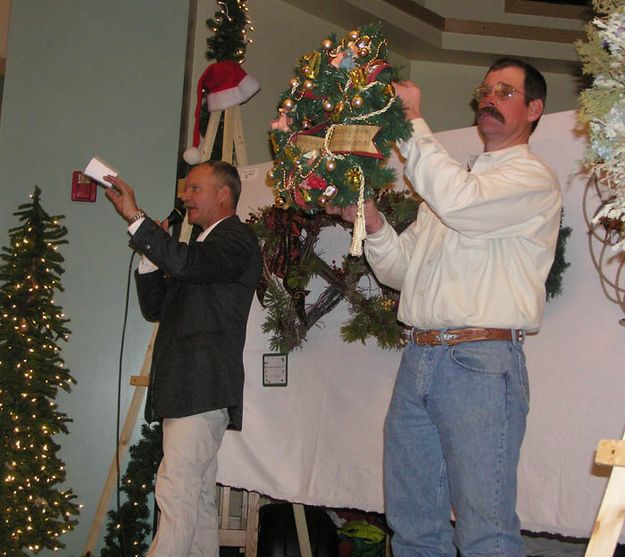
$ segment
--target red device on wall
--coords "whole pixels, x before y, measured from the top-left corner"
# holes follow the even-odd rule
[[[74,171],[72,177],[71,200],[79,202],[96,202],[97,186],[97,182],[80,171]]]

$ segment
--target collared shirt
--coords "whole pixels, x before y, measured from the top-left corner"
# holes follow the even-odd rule
[[[153,272],[159,269],[156,265],[149,260],[145,255],[142,255],[137,269],[138,273],[141,274]],[[224,219],[222,218],[201,232],[196,239],[197,242],[203,241],[214,228]],[[128,226],[128,233],[133,236],[134,234],[144,220],[144,218],[140,218]]]
[[[412,327],[431,329],[471,326],[521,329],[532,331],[539,330],[546,297],[545,282],[553,261],[559,228],[561,196],[557,178],[552,170],[524,144],[479,155],[470,172],[450,157],[422,119],[412,121],[414,129],[413,137],[399,146],[406,161],[405,174],[425,202],[420,205],[417,218],[399,237],[386,221],[378,232],[369,235],[365,243],[365,254],[378,279],[385,284],[401,291],[398,315],[400,321]]]

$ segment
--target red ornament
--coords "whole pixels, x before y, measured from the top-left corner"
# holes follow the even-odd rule
[[[312,174],[302,182],[302,186],[306,189],[321,190],[325,190],[327,186],[327,183],[325,179],[317,174]]]

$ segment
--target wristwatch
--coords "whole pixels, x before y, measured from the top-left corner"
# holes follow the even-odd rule
[[[138,212],[129,219],[128,222],[129,225],[132,224],[142,218],[146,218],[146,214],[140,209],[139,208]]]

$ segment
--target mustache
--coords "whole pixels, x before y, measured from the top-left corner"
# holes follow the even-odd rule
[[[505,119],[502,113],[495,108],[495,107],[490,105],[486,105],[478,110],[476,115],[478,119],[484,115],[488,115],[496,119],[502,123],[505,123]]]

